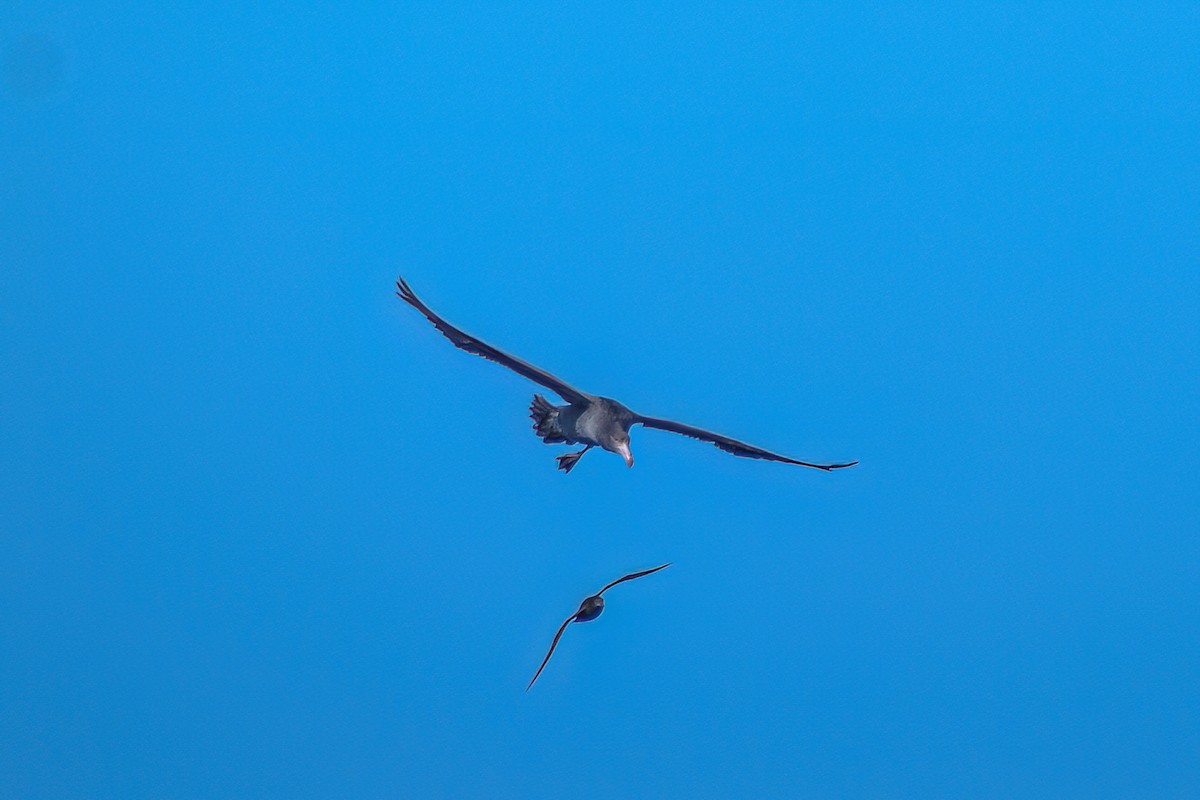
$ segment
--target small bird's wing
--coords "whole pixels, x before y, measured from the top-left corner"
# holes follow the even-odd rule
[[[559,628],[546,655],[538,669],[528,685],[526,691],[530,689],[539,676],[548,662],[556,647],[567,625],[574,621],[578,613],[577,612],[569,617]]]
[[[547,387],[569,402],[576,403],[587,402],[588,396],[551,374],[533,365],[493,347],[450,324],[435,313],[417,297],[401,276],[397,281],[397,295],[420,312],[444,335],[457,347],[504,366],[533,381]]]
[[[627,575],[619,579],[614,581],[607,585],[596,594],[600,597],[605,591],[622,582],[648,575],[670,566],[672,562],[667,563],[651,569],[638,572]]]
[[[636,421],[649,428],[654,428],[674,432],[693,438],[713,443],[717,447],[736,456],[776,461],[829,471],[854,466],[859,461],[831,464],[820,464],[798,461],[728,437],[674,421],[639,416]]]

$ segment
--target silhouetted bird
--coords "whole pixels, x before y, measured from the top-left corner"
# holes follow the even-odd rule
[[[527,687],[527,692],[539,676],[551,657],[567,625],[573,622],[587,622],[595,619],[603,612],[604,606],[603,593],[619,583],[648,575],[670,566],[669,561],[668,563],[651,569],[630,574],[608,584],[595,595],[589,597],[582,601],[579,610],[572,615],[560,626],[544,659]]]
[[[420,300],[402,277],[397,280],[398,296],[419,311],[457,347],[500,364],[552,390],[568,402],[566,406],[555,406],[536,393],[530,408],[536,434],[546,443],[584,444],[583,450],[558,456],[558,467],[568,473],[588,450],[596,445],[622,456],[630,468],[634,461],[630,448],[629,429],[636,424],[673,432],[712,443],[719,448],[737,456],[783,462],[829,471],[852,466],[858,462],[819,464],[795,460],[740,441],[678,422],[638,415],[616,400],[584,393],[545,371],[489,345],[445,321]]]

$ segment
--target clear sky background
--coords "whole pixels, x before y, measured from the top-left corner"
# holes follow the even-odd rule
[[[871,5],[487,5],[290,3],[5,3],[0,27],[0,796],[16,798],[1196,797],[1200,786],[1200,12],[1194,4],[964,4],[927,11]],[[391,292],[401,271],[433,307],[461,326],[594,392],[808,459],[862,459],[838,474],[739,459],[680,436],[634,429],[635,469],[598,452],[564,476],[526,419],[533,384],[453,348]],[[669,560],[671,569],[611,591],[603,618],[570,628],[534,691],[523,691],[559,623],[606,581]]]

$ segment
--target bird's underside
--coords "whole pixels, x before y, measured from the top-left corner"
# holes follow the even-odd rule
[[[678,422],[636,414],[617,401],[586,394],[548,372],[492,346],[454,326],[435,313],[416,296],[402,276],[397,281],[397,295],[420,312],[456,347],[499,364],[549,389],[567,401],[567,405],[555,406],[536,393],[530,408],[535,433],[547,444],[585,445],[582,450],[557,456],[558,468],[569,473],[585,453],[597,446],[622,456],[629,467],[633,465],[628,432],[636,424],[667,431],[710,443],[727,452],[740,457],[774,461],[829,471],[853,466],[859,462],[823,464],[801,461],[718,434]]]

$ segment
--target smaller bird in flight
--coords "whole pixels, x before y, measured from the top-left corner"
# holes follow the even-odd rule
[[[667,431],[714,444],[718,448],[737,456],[785,463],[829,471],[854,466],[858,461],[825,464],[801,461],[719,434],[679,422],[637,414],[616,400],[583,392],[544,370],[494,347],[456,327],[438,315],[419,298],[402,277],[397,280],[397,295],[424,316],[456,347],[499,364],[549,389],[567,401],[567,405],[555,406],[539,394],[535,394],[530,408],[535,434],[548,444],[584,445],[582,450],[557,456],[558,468],[568,474],[583,455],[596,446],[620,455],[631,468],[634,461],[630,446],[629,430],[635,424]]]
[[[526,691],[530,689],[541,673],[551,657],[567,625],[573,622],[586,622],[596,619],[604,610],[604,600],[602,596],[607,590],[620,583],[648,575],[670,566],[671,561],[658,567],[630,574],[611,582],[594,595],[583,600],[578,610],[564,621],[556,633],[549,649],[540,666],[528,685]]]

